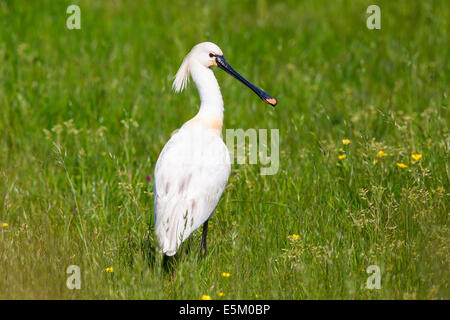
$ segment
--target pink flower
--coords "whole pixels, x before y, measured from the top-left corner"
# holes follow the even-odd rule
[[[146,181],[149,182],[151,181],[152,177],[151,175],[147,175],[146,177]]]

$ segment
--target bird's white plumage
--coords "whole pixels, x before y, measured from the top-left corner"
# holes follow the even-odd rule
[[[164,147],[155,166],[154,181],[154,207],[155,229],[161,251],[168,256],[174,255],[182,242],[195,230],[211,217],[225,188],[230,172],[230,159],[228,150],[221,137],[223,114],[223,102],[218,83],[209,67],[214,63],[208,53],[222,54],[221,50],[213,43],[207,42],[195,46],[183,61],[175,79],[173,88],[177,91],[183,90],[187,83],[187,79],[191,76],[198,88],[201,100],[200,110],[194,118],[184,124],[177,133],[173,135]]]
[[[168,142],[163,149],[155,168],[155,199],[154,203],[155,219],[155,228],[162,252],[169,256],[175,254],[178,247],[189,235],[206,221],[212,215],[225,188],[230,171],[230,162],[228,150],[222,140],[214,132],[197,127],[188,123],[179,130]]]

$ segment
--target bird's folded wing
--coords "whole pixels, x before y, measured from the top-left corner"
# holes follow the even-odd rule
[[[172,137],[163,149],[155,167],[154,182],[154,212],[156,233],[162,252],[168,255],[173,255],[179,246],[191,233],[205,222],[213,212],[226,186],[230,170],[230,162],[227,148],[219,137],[212,135],[197,136],[180,132]]]

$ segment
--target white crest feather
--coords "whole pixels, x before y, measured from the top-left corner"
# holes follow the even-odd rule
[[[184,59],[179,69],[176,74],[175,79],[172,86],[173,90],[178,93],[185,89],[189,81],[190,75],[189,61],[190,55],[188,54]]]

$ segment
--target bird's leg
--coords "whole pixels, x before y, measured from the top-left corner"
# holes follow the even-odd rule
[[[163,254],[162,266],[163,270],[167,272],[168,271],[171,269],[173,269],[174,263],[174,261],[173,256],[168,256],[165,254]]]
[[[203,250],[205,257],[207,254],[207,238],[208,224],[208,220],[206,220],[206,221],[203,225],[202,237],[201,244],[201,250]]]

